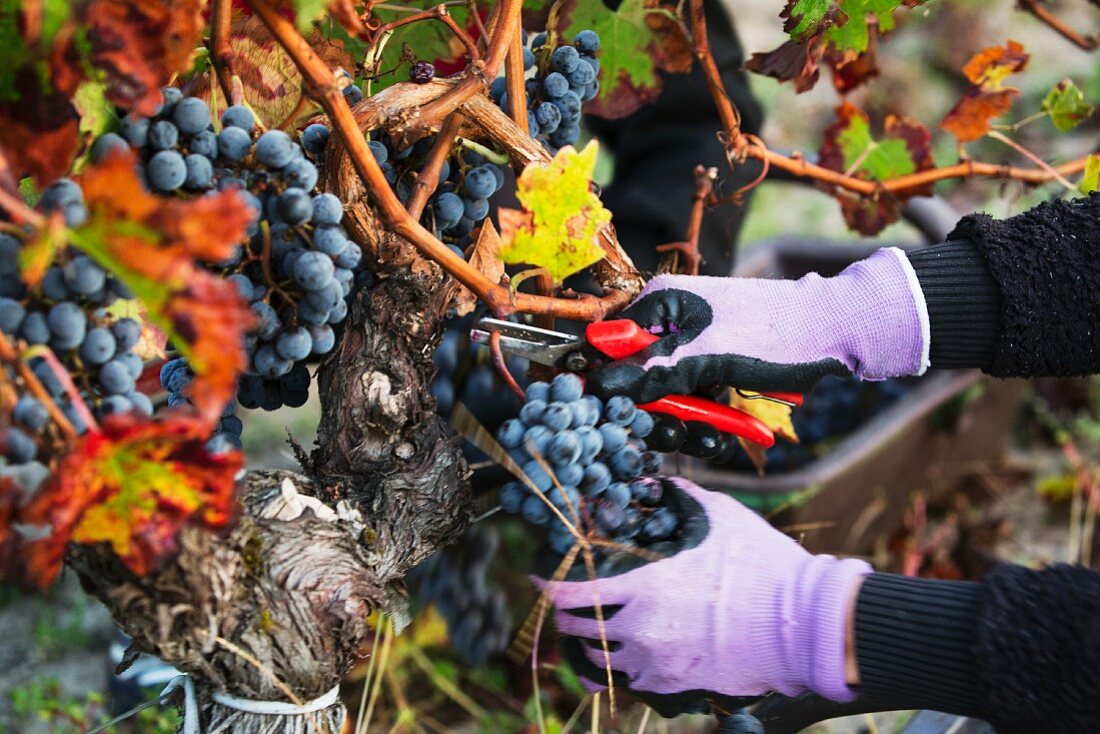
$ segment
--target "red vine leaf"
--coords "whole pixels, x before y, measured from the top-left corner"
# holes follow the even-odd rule
[[[230,29],[231,61],[234,73],[240,78],[245,100],[267,126],[272,127],[287,121],[291,124],[297,124],[317,113],[311,105],[302,105],[304,92],[300,76],[292,59],[273,38],[259,19],[234,8]],[[326,39],[319,29],[314,28],[305,36],[314,52],[331,68],[353,69],[355,62],[340,39]],[[211,85],[214,78],[210,73],[195,78],[190,89],[191,94],[212,104]],[[219,88],[217,99],[218,114],[229,104]]]
[[[972,84],[941,123],[941,127],[955,136],[960,143],[971,142],[984,136],[990,129],[990,120],[1003,114],[1009,110],[1020,90],[1003,84],[1007,77],[1025,69],[1030,57],[1021,44],[1011,40],[1003,47],[988,47],[972,57],[962,70]]]
[[[0,124],[4,131],[0,144],[0,148],[16,179],[30,175],[41,189],[68,171],[79,144],[77,115],[66,94],[50,90],[43,82],[33,64],[28,64],[16,71],[14,77],[14,99],[0,105]]]
[[[119,153],[86,170],[81,180],[89,216],[85,224],[69,233],[70,244],[82,250],[121,279],[143,304],[148,315],[188,361],[196,376],[189,394],[204,419],[212,426],[234,393],[237,375],[247,365],[242,344],[245,332],[253,325],[252,314],[231,283],[203,269],[200,261],[225,261],[244,237],[254,212],[237,192],[230,190],[188,201],[156,197],[145,190],[135,175],[133,156]]]
[[[851,103],[845,102],[837,109],[837,121],[826,129],[818,163],[827,168],[866,180],[883,181],[929,169],[934,166],[931,154],[931,134],[922,124],[908,119],[889,115],[885,122],[883,136],[879,139],[873,138],[868,115]],[[908,189],[902,194],[891,194],[884,191],[868,197],[839,196],[842,211],[849,226],[865,235],[874,235],[899,218],[902,205],[908,197],[930,193],[930,186]]]
[[[214,456],[204,450],[210,429],[202,420],[177,412],[155,421],[134,414],[107,417],[99,431],[83,436],[61,461],[46,483],[16,515],[19,523],[48,529],[48,536],[25,542],[27,577],[44,589],[56,577],[69,542],[92,544],[108,543],[125,565],[137,575],[149,574],[176,554],[178,532],[187,525],[216,530],[227,527],[235,516],[234,492],[236,475],[243,468],[243,456],[236,451]]]

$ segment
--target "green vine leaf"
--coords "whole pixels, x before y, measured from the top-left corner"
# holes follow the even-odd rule
[[[590,29],[598,33],[601,39],[599,93],[585,108],[587,112],[610,119],[627,116],[659,96],[662,84],[658,69],[674,72],[685,72],[691,69],[691,46],[681,20],[672,7],[666,7],[653,0],[624,0],[615,11],[601,3],[588,0],[568,0],[561,6],[559,30],[563,42],[569,42],[580,30]]]
[[[517,196],[524,210],[500,209],[499,214],[502,242],[501,257],[505,263],[514,264],[523,263],[546,269],[557,284],[568,276],[599,261],[604,254],[597,242],[599,230],[611,221],[611,213],[604,208],[598,196],[591,191],[591,180],[599,146],[594,139],[580,153],[570,146],[561,149],[548,165],[527,165],[517,182]]]
[[[1053,87],[1047,94],[1042,103],[1042,109],[1050,114],[1051,120],[1057,130],[1064,132],[1072,130],[1093,114],[1095,108],[1086,101],[1082,92],[1070,79],[1065,79]]]

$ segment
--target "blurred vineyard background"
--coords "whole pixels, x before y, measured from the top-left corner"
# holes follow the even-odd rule
[[[969,468],[970,479],[950,495],[931,500],[918,491],[905,498],[906,509],[890,519],[891,530],[874,539],[872,559],[880,569],[956,578],[974,577],[996,559],[1028,564],[1065,560],[1096,565],[1093,538],[1098,496],[1089,492],[1100,477],[1100,381],[1094,379],[1030,383],[1005,456]],[[1012,81],[1023,92],[1015,110],[1035,110],[1048,90],[1065,76],[1074,80],[1093,104],[1100,99],[1100,60],[1078,49],[1011,3],[982,0],[934,0],[908,14],[881,48],[882,77],[852,97],[876,121],[890,113],[908,115],[932,127],[951,107],[965,85],[959,70],[976,50],[1012,39],[1022,42],[1034,58],[1031,67]],[[0,587],[0,731],[25,734],[82,732],[103,717],[112,626],[104,608],[81,592],[70,573],[48,595],[31,595]],[[422,610],[410,632],[391,640],[371,731],[534,732],[529,664],[498,662],[471,672],[449,648],[445,626],[433,609]],[[778,240],[809,239],[842,247],[853,240],[834,200],[805,185],[765,182],[753,193],[739,247],[742,253]],[[771,79],[751,76],[752,89],[767,111],[763,139],[779,150],[816,152],[821,140],[811,138],[831,122],[837,97],[827,82],[801,97]],[[247,412],[244,442],[251,467],[295,468],[288,435],[307,448],[314,440],[319,408],[315,394],[303,408],[272,413]],[[520,525],[498,517],[493,519],[502,548],[487,575],[507,594],[517,629],[535,600],[522,575],[534,546]],[[1028,190],[1015,183],[976,182],[944,187],[948,202],[959,214],[980,209],[999,217],[1014,214],[1051,195],[1052,187]],[[545,644],[540,689],[550,731],[561,731],[584,695],[572,675]],[[784,38],[776,13],[782,4],[726,0],[747,53],[772,48]],[[1068,135],[1052,136],[1046,121],[1019,130],[1018,141],[1051,160],[1088,148],[1099,132],[1095,118]],[[904,726],[904,714],[822,724],[817,732],[898,731]],[[1095,28],[1098,9],[1083,0],[1062,0],[1048,4],[1074,27]],[[153,710],[117,731],[174,732],[174,712]],[[628,704],[616,722],[609,721],[604,698],[602,732],[641,732],[642,707]],[[710,731],[712,719],[687,716],[667,723],[653,718],[643,728],[652,732]],[[983,160],[1017,160],[1016,153],[990,139],[977,144],[972,153]],[[881,243],[918,243],[921,237],[909,225],[899,222],[882,233]],[[345,688],[350,711],[357,712],[363,672]],[[954,141],[943,135],[936,159],[954,156]],[[588,731],[591,714],[585,711],[569,730]],[[814,518],[798,517],[811,541]],[[990,426],[962,425],[955,429],[981,432]],[[604,177],[615,164],[605,160]]]

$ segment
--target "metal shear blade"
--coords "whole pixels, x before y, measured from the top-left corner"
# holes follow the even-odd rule
[[[531,326],[527,326],[497,319],[487,318],[479,321],[476,327],[469,332],[471,342],[488,344],[493,333],[499,333],[502,351],[541,364],[558,367],[562,367],[565,358],[583,346],[583,340],[572,335]]]

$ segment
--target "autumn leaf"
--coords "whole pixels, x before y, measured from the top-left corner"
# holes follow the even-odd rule
[[[81,178],[88,215],[86,223],[68,232],[69,243],[85,252],[122,281],[144,305],[148,319],[161,328],[197,374],[188,394],[205,420],[212,426],[234,393],[237,377],[247,364],[242,341],[253,320],[251,312],[230,282],[203,269],[200,261],[224,261],[243,239],[254,212],[236,191],[225,191],[188,201],[157,197],[145,190],[135,174],[132,154],[114,153],[97,165],[86,169]]]
[[[80,438],[32,500],[15,514],[19,524],[49,530],[47,536],[24,542],[27,576],[44,589],[56,576],[69,543],[109,544],[125,565],[137,575],[145,575],[169,561],[177,551],[176,539],[180,530],[187,525],[216,530],[227,527],[235,516],[234,492],[236,476],[243,466],[243,457],[237,450],[215,456],[205,451],[209,427],[196,417],[174,412],[156,421],[133,414],[106,417],[99,430]]]
[[[231,60],[234,72],[241,82],[244,100],[264,124],[271,127],[287,123],[295,125],[316,114],[316,108],[311,104],[303,104],[304,91],[299,73],[292,59],[274,39],[259,19],[234,7],[230,30]],[[315,28],[304,36],[312,49],[329,68],[354,69],[355,60],[346,50],[342,40],[327,40],[319,29]],[[219,116],[229,104],[219,88],[216,101],[212,96],[211,88],[214,78],[211,72],[193,81],[192,95],[207,101]],[[417,23],[412,26],[430,25],[426,23]]]
[[[873,137],[867,114],[846,101],[837,110],[837,121],[825,129],[823,144],[819,156],[819,164],[827,168],[866,180],[883,181],[933,168],[931,152],[931,135],[921,124],[911,120],[890,116],[885,121],[883,135],[879,140]],[[928,187],[919,187],[894,195],[884,192],[874,196],[855,199],[846,197],[840,199],[842,211],[849,226],[866,235],[876,234],[899,217],[901,208],[907,198],[929,193]]]
[[[990,129],[990,121],[1008,111],[1020,90],[1004,85],[1007,77],[1024,69],[1030,57],[1018,42],[1008,41],[1005,47],[990,47],[983,50],[970,59],[962,71],[972,84],[941,123],[941,127],[955,136],[960,143],[971,142],[984,136]]]
[[[547,165],[530,164],[524,169],[517,182],[517,197],[523,206],[523,211],[500,209],[499,214],[503,244],[502,259],[509,264],[524,263],[546,269],[557,284],[566,277],[600,260],[604,253],[595,240],[601,228],[610,222],[611,214],[590,187],[599,144],[594,139],[579,153],[571,146],[563,147]]]
[[[1094,107],[1085,101],[1083,94],[1071,79],[1065,79],[1053,87],[1047,94],[1042,103],[1042,109],[1050,114],[1051,120],[1057,130],[1064,132],[1071,131],[1093,114]]]
[[[874,47],[876,37],[893,29],[896,23],[894,13],[898,8],[919,5],[924,0],[789,0],[779,16],[786,20],[784,29],[791,38],[772,51],[754,54],[745,65],[752,71],[784,81],[791,81],[797,93],[807,91],[816,84],[823,60],[833,70],[837,89],[844,93],[878,74],[877,57]]]
[[[792,406],[773,400],[759,398],[756,392],[732,390],[730,394],[730,406],[754,416],[762,422],[777,435],[793,443],[798,443],[799,439],[792,422]]]
[[[581,30],[590,29],[599,34],[601,40],[599,81],[600,89],[596,98],[585,105],[585,111],[597,116],[612,119],[627,116],[657,98],[663,85],[658,70],[685,71],[691,67],[691,47],[687,33],[672,3],[665,5],[653,0],[625,0],[613,11],[603,3],[584,0],[565,0],[557,14],[561,21],[557,29],[565,41],[571,39]]]
[[[493,283],[498,283],[505,272],[504,263],[501,258],[501,239],[490,218],[486,218],[482,225],[472,253],[469,258],[470,265],[482,273]],[[462,316],[472,312],[476,306],[477,298],[468,288],[460,285],[458,294],[455,300],[455,308],[456,316]]]
[[[1079,190],[1086,195],[1100,190],[1100,156],[1094,155],[1089,155],[1083,175],[1078,185]]]
[[[36,69],[30,65],[16,71],[14,83],[19,95],[18,99],[0,105],[0,125],[4,131],[0,139],[0,149],[17,179],[30,175],[40,189],[67,172],[79,145],[79,119],[67,96],[44,87]]]

